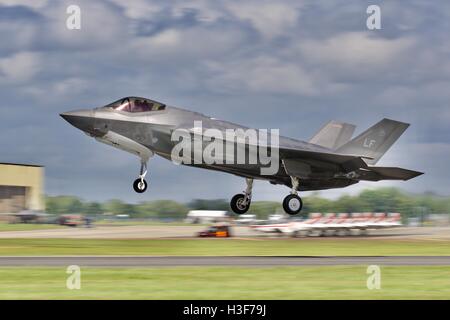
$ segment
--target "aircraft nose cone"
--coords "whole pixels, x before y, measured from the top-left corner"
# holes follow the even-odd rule
[[[72,111],[61,113],[60,116],[72,125],[77,128],[83,131],[88,132],[92,132],[94,128],[94,115],[92,110],[75,110],[77,111]]]

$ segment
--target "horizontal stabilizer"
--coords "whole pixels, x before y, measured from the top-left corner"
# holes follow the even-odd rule
[[[382,167],[370,166],[365,169],[363,169],[358,172],[361,176],[362,181],[363,180],[377,181],[382,180],[408,180],[416,177],[423,174],[422,172],[419,172],[402,168],[394,167]]]
[[[339,122],[335,120],[331,120],[331,121],[324,125],[309,141],[310,143],[318,145],[334,150],[340,147],[344,144],[350,140],[356,127],[355,125],[342,122]]]

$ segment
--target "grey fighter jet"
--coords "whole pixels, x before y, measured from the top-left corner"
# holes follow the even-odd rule
[[[423,173],[402,168],[374,166],[378,161],[407,128],[409,124],[388,119],[384,119],[352,139],[355,125],[334,121],[329,122],[307,142],[280,136],[275,145],[266,141],[266,146],[271,148],[271,154],[277,152],[277,171],[269,175],[261,173],[262,164],[222,163],[211,163],[204,160],[198,162],[181,164],[230,173],[246,179],[247,188],[244,192],[233,197],[230,204],[233,211],[238,214],[246,213],[250,206],[254,179],[265,180],[273,184],[282,184],[291,188],[291,192],[283,201],[283,207],[286,213],[293,215],[300,212],[303,205],[297,191],[316,190],[345,187],[363,180],[369,181],[390,180],[409,180]],[[137,97],[126,97],[105,106],[89,110],[80,110],[62,113],[62,117],[71,124],[97,140],[136,155],[140,158],[141,167],[139,177],[133,182],[133,189],[140,194],[148,188],[145,178],[147,171],[147,162],[155,154],[173,161],[172,151],[178,142],[172,139],[173,131],[180,130],[191,134],[195,143],[195,123],[201,122],[203,130],[213,128],[223,132],[230,130],[247,130],[248,128],[233,123],[215,119],[202,114],[174,107],[149,99]],[[233,141],[236,147],[231,151],[241,148],[249,152],[251,145],[246,143],[244,138],[244,142]]]

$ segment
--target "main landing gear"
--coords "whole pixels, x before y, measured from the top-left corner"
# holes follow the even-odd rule
[[[299,178],[291,176],[292,185],[292,189],[291,194],[285,197],[283,201],[283,208],[286,213],[290,215],[294,215],[300,212],[302,208],[303,204],[301,199],[297,194],[297,193],[299,186]]]
[[[138,193],[142,193],[146,191],[148,185],[145,179],[145,177],[147,173],[147,163],[143,161],[141,161],[141,166],[140,171],[139,178],[134,181],[133,186],[134,191]]]
[[[230,204],[232,211],[238,214],[244,214],[250,209],[252,191],[253,183],[253,179],[247,178],[246,180],[247,186],[246,190],[241,194],[237,194],[231,199]],[[299,178],[295,177],[291,177],[292,185],[292,189],[291,194],[285,197],[283,201],[283,208],[286,213],[290,215],[294,215],[299,213],[303,206],[302,200],[297,194],[299,186]]]
[[[243,194],[236,194],[236,195],[232,197],[230,204],[232,211],[236,213],[237,214],[243,214],[247,212],[249,210],[251,202],[251,198],[253,183],[253,179],[247,178],[246,179],[247,187]]]

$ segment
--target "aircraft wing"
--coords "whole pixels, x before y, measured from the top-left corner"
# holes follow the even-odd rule
[[[338,166],[349,172],[361,168],[367,167],[366,162],[362,159],[372,159],[371,157],[358,155],[333,153],[332,151],[327,152],[327,149],[323,148],[325,150],[306,149],[292,148],[288,146],[278,146],[280,160],[282,160],[286,169],[291,168],[291,174],[296,176],[295,172],[303,171],[303,169],[297,168],[307,163],[306,166],[320,167],[324,168]],[[184,128],[192,134],[196,134],[196,133],[194,128]],[[254,146],[259,146],[246,142],[246,147]],[[221,138],[224,142],[229,140]],[[202,136],[208,136],[204,132]],[[217,138],[211,135],[211,138],[215,139]],[[229,142],[234,142],[234,140],[230,140]]]
[[[280,155],[280,159],[308,159],[326,162],[336,164],[343,164],[349,161],[357,161],[361,166],[359,167],[364,167],[368,166],[362,161],[357,160],[362,158],[367,159],[373,159],[368,156],[353,155],[332,153],[334,152],[321,151],[305,149],[292,148],[285,146],[280,146],[279,149]],[[188,132],[192,134],[196,134],[195,128],[189,127],[178,127],[188,131]],[[205,132],[202,132],[203,137],[208,137],[212,139],[216,139],[215,135],[209,135]],[[228,140],[221,137],[222,142],[223,141],[235,143],[235,140]],[[257,147],[259,145],[246,142],[246,146],[253,146]]]
[[[279,154],[280,152],[280,157],[288,173],[295,176],[301,176],[308,175],[311,166],[315,167],[330,168],[338,166],[349,172],[361,168],[366,168],[367,165],[361,156],[355,155],[346,155],[317,151],[293,149],[280,147]]]
[[[344,154],[339,154],[327,152],[309,150],[280,147],[279,151],[281,159],[308,159],[315,160],[337,164],[343,164],[349,161],[354,161],[358,159],[372,159],[368,157],[358,155]],[[367,166],[363,160],[361,163],[362,168]]]

